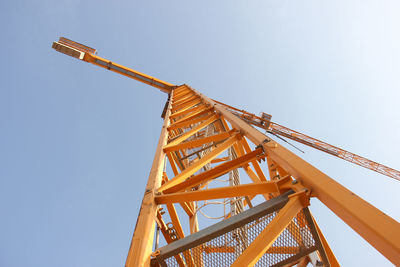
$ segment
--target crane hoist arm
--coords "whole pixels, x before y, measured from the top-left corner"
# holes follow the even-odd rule
[[[96,55],[96,50],[84,45],[73,41],[61,36],[58,42],[53,42],[52,48],[53,48],[57,51],[76,58],[115,72],[121,74],[152,86],[157,88],[166,93],[170,93],[171,90],[177,86],[155,78],[124,66],[110,61],[106,59],[100,57]]]
[[[261,128],[273,134],[282,136],[301,143],[350,162],[400,181],[400,171],[391,168],[329,144],[278,124],[271,121],[271,115],[264,113],[260,117],[246,111],[238,109],[228,105],[214,100],[216,102],[224,106],[231,112],[243,119],[250,124]],[[96,50],[92,48],[60,36],[59,42],[53,42],[52,48],[62,53],[93,64],[115,72],[121,74],[139,81],[159,89],[164,92],[169,94],[177,86],[173,84],[166,82],[145,74],[102,58],[96,55]]]
[[[368,159],[345,150],[329,144],[299,132],[293,130],[278,124],[271,121],[271,115],[264,113],[262,113],[261,117],[243,110],[241,110],[215,100],[214,101],[224,106],[234,114],[245,120],[248,123],[266,130],[267,132],[285,137],[311,147],[332,155],[347,161],[377,172],[400,181],[400,171],[391,168]]]

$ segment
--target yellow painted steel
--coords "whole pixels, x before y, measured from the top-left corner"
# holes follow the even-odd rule
[[[166,145],[165,148],[167,148],[178,144],[185,140],[190,136],[194,134],[202,129],[212,123],[220,117],[217,115],[213,115],[208,119],[204,121],[200,124],[197,126],[192,128],[190,131],[186,132]]]
[[[169,103],[163,126],[150,173],[141,206],[135,229],[126,262],[126,267],[149,266],[150,262],[150,256],[152,252],[152,246],[153,242],[155,218],[158,207],[154,200],[155,189],[160,187],[163,175],[163,169],[165,157],[163,150],[163,146],[166,144],[168,135],[167,128],[169,125],[169,116],[171,108],[171,103]]]
[[[160,138],[144,195],[126,262],[126,267],[149,266],[152,249],[155,221],[159,224],[167,243],[174,242],[167,230],[159,205],[166,204],[170,220],[179,238],[184,238],[184,234],[180,219],[173,203],[179,203],[189,219],[190,233],[198,232],[200,227],[197,217],[198,208],[196,201],[203,200],[246,196],[245,206],[252,205],[251,201],[257,195],[261,195],[267,200],[291,189],[296,192],[273,220],[250,245],[232,266],[246,266],[255,264],[264,253],[279,253],[284,250],[270,246],[288,224],[294,224],[293,218],[300,209],[308,205],[310,196],[315,196],[394,264],[400,266],[400,224],[371,205],[299,157],[251,126],[247,122],[264,127],[270,127],[271,123],[248,112],[234,108],[223,103],[212,100],[186,85],[177,86],[97,56],[94,49],[62,37],[58,42],[53,42],[53,48],[60,52],[126,76],[155,87],[170,95],[169,101]],[[248,184],[207,189],[207,185],[214,179],[237,168],[242,168],[253,183]],[[180,266],[204,266],[202,257],[193,259],[190,253],[186,252],[182,256],[175,257]],[[331,266],[339,266],[338,262],[319,228],[315,222],[317,231]],[[232,247],[197,247],[196,250],[201,250],[207,253],[226,253],[232,251]],[[167,157],[174,175],[170,180],[163,173],[164,161]],[[272,180],[268,181],[259,162],[266,158],[268,165],[267,173]],[[226,157],[221,154],[231,147],[237,158]],[[304,267],[308,261],[306,257],[290,264],[298,263]],[[198,148],[197,156],[193,158],[190,149]],[[294,132],[296,138],[313,138]],[[206,128],[215,131],[213,135],[208,136]],[[252,149],[247,139],[257,147]],[[297,251],[298,247],[292,247],[292,251]],[[200,168],[205,170],[198,174]],[[224,218],[230,218],[230,213]]]
[[[188,112],[190,112],[191,113],[186,115],[188,116],[183,116],[179,119],[175,120],[174,123],[178,123],[193,119],[194,118],[198,116],[201,116],[205,114],[212,113],[213,109],[211,108],[207,108],[203,105],[199,105],[192,109],[187,111]],[[179,116],[175,116],[173,117],[171,116],[170,118],[172,119]],[[174,115],[178,114],[176,113],[172,114]]]
[[[195,201],[228,198],[242,196],[261,194],[268,193],[275,193],[279,192],[277,185],[273,182],[259,182],[261,183],[248,184],[244,184],[235,186],[231,186],[220,188],[216,188],[194,191],[174,193],[164,194],[159,195],[155,196],[155,202],[158,204],[177,203],[185,201]]]
[[[166,206],[168,210],[168,212],[175,229],[179,236],[179,238],[184,238],[185,236],[184,232],[181,225],[178,215],[175,208],[174,204],[167,204]],[[189,252],[185,252],[184,254],[183,252],[186,261],[189,266],[195,266],[192,258]]]
[[[194,187],[202,183],[206,182],[222,175],[245,164],[253,159],[258,157],[262,157],[262,149],[257,149],[247,154],[233,160],[226,162],[215,167],[211,169],[190,177],[190,179],[184,179],[180,178],[179,182],[174,183],[174,184],[164,188],[158,189],[164,193],[172,193],[180,191]],[[212,157],[211,152],[208,156]],[[217,154],[220,151],[216,151]],[[184,177],[187,178],[187,176]]]
[[[195,95],[190,97],[189,97],[183,101],[175,104],[174,102],[172,110],[173,113],[179,110],[181,110],[187,107],[190,107],[200,103],[199,98],[199,97]]]
[[[220,134],[215,135],[201,138],[202,139],[198,139],[190,141],[177,144],[172,146],[170,145],[164,147],[164,152],[168,153],[169,152],[182,149],[197,147],[204,144],[212,142],[217,142],[226,139],[234,134],[234,130],[229,132],[224,132]]]
[[[330,247],[328,243],[318,225],[314,218],[312,217],[314,223],[316,227],[316,229],[320,239],[321,239],[322,246],[323,246],[325,251],[331,267],[340,267],[340,265],[338,261]]]
[[[184,115],[191,114],[187,116],[189,116],[195,114],[197,112],[202,112],[207,108],[203,105],[200,105],[185,109],[178,112],[173,113],[170,118],[173,119],[180,117]],[[180,120],[176,121],[174,122],[180,122],[178,121]],[[186,119],[185,117],[184,119]],[[183,121],[183,118],[182,119]]]
[[[198,93],[207,103],[214,104],[214,107],[235,127],[243,132],[253,143],[262,145],[269,156],[303,184],[304,186],[313,190],[314,195],[337,215],[394,264],[400,265],[400,224],[396,221],[356,195],[319,170],[300,158],[292,152],[288,150],[249,125],[239,118],[231,113],[221,105],[214,102],[205,96]]]
[[[170,93],[172,89],[176,88],[176,85],[171,84],[140,72],[100,57],[94,54],[95,50],[93,49],[73,41],[66,39],[68,38],[61,37],[59,42],[54,42],[53,46],[56,50],[60,52],[65,53],[62,49],[72,49],[79,52],[83,54],[81,57],[66,53],[71,56],[77,57],[77,58],[90,63],[128,77],[139,81],[145,83],[149,85],[157,88],[166,93]]]
[[[160,211],[158,211],[157,214],[157,219],[156,221],[160,229],[162,234],[163,234],[164,238],[168,244],[169,244],[175,241],[169,234],[168,229],[165,223],[162,218]],[[185,265],[185,264],[181,255],[176,255],[174,256],[177,262],[180,267],[184,267]],[[154,254],[153,252],[152,256]]]
[[[213,115],[209,115],[205,116],[200,116],[202,117],[197,116],[197,117],[190,120],[188,120],[180,122],[176,122],[170,125],[168,128],[169,131],[174,130],[181,128],[184,128],[190,126],[190,125],[198,123],[210,118]]]
[[[252,164],[258,176],[261,181],[265,181],[267,180],[264,173],[261,168],[257,161],[252,161]],[[244,137],[241,141],[242,145],[243,144],[244,149],[248,154],[251,150],[251,149],[248,143]]]
[[[190,166],[168,182],[160,187],[159,190],[161,192],[166,190],[182,182],[192,175],[196,172],[206,164],[216,157],[238,140],[238,136],[236,135],[229,138],[225,141],[219,145],[210,153],[203,158],[199,160],[197,164],[193,165]]]
[[[308,198],[305,194],[305,192],[301,192],[289,196],[289,202],[281,209],[277,215],[268,225],[257,237],[244,251],[231,266],[234,267],[250,266],[254,266],[258,261],[268,250],[279,236],[285,229],[287,225],[291,222],[294,216],[303,208],[309,205]]]
[[[295,141],[319,150],[342,159],[352,163],[379,173],[400,181],[400,171],[394,169],[366,158],[345,150],[322,141],[286,127],[270,121],[243,110],[241,110],[215,100],[213,101],[226,107],[247,122],[251,124],[264,129],[274,134],[280,135]]]

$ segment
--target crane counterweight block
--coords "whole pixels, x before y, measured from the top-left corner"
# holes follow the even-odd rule
[[[84,59],[87,54],[91,55],[95,55],[96,53],[96,49],[87,46],[71,40],[64,37],[59,37],[59,41],[53,42],[52,47],[54,49],[57,51],[73,57],[82,60],[89,61]]]
[[[59,42],[53,42],[52,47],[54,49],[57,51],[75,58],[82,60],[84,59],[85,53],[76,49],[63,44]]]

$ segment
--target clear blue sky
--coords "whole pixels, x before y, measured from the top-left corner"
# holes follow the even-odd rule
[[[255,113],[263,111],[272,114],[275,121],[399,170],[400,92],[399,1],[200,1],[90,1],[60,0],[56,1],[0,1],[2,63],[0,69],[1,80],[0,97],[0,266],[9,267],[32,266],[124,266],[139,207],[162,123],[160,117],[167,96],[157,90],[58,53],[51,49],[52,41],[64,36],[98,49],[99,55],[176,84],[187,83],[211,97]],[[303,156],[313,164],[395,219],[400,221],[399,193],[400,183],[317,151],[303,148],[307,152]],[[313,200],[311,209],[342,266],[392,266],[389,262],[317,201]]]

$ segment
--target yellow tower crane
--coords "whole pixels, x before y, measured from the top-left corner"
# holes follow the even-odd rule
[[[129,77],[152,86],[168,94],[168,99],[162,115],[164,121],[126,262],[126,267],[147,266],[306,266],[340,266],[308,208],[311,198],[318,199],[396,266],[400,266],[400,224],[319,170],[254,127],[261,128],[271,134],[291,139],[400,181],[400,172],[388,167],[270,121],[272,117],[264,112],[260,117],[209,98],[187,85],[174,85],[115,63],[97,56],[94,49],[62,37],[51,47],[60,52]],[[209,203],[221,203],[225,206],[230,204],[230,212],[222,214],[220,221],[205,228],[199,223],[198,215]],[[187,216],[191,233],[184,233],[181,219]],[[158,248],[158,235],[160,231],[164,237],[166,245]],[[250,182],[245,184],[240,183],[239,168]],[[262,197],[266,201],[254,206],[256,197]],[[167,174],[166,167],[168,161],[172,174]],[[210,202],[210,200],[223,200],[220,202]],[[227,176],[227,180],[220,179]]]

